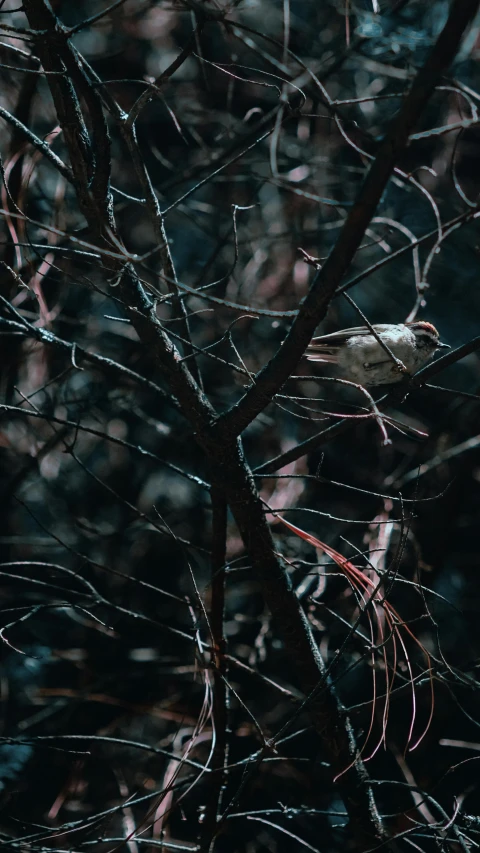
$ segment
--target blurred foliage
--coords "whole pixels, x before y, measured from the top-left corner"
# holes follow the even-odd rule
[[[1,844],[39,849],[116,849],[128,835],[131,853],[150,842],[190,850],[199,833],[209,776],[198,772],[211,755],[210,674],[205,662],[209,633],[211,514],[205,466],[188,426],[166,395],[59,345],[43,343],[3,323],[0,341],[2,402],[16,409],[0,410],[2,621]],[[324,259],[338,234],[378,145],[413,76],[446,21],[449,3],[382,0],[378,14],[371,1],[259,0],[210,4],[219,14],[199,27],[203,3],[128,1],[88,24],[107,4],[78,0],[51,4],[65,25],[78,28],[71,40],[102,83],[98,87],[127,113],[150,85],[151,96],[135,122],[140,149],[162,210],[179,282],[199,292],[185,298],[205,392],[219,411],[231,406],[285,337],[289,316],[255,316],[255,310],[295,311],[314,274],[299,251]],[[457,807],[468,816],[478,815],[478,568],[480,485],[480,357],[473,353],[440,374],[437,387],[414,390],[390,412],[401,427],[387,427],[393,444],[383,447],[377,424],[369,418],[284,471],[304,478],[258,481],[269,506],[296,509],[287,518],[353,560],[366,553],[366,569],[396,561],[398,576],[390,599],[433,657],[436,703],[430,730],[415,751],[405,753],[413,701],[405,668],[392,695],[387,742],[368,763],[380,807],[394,833],[410,833],[415,849],[437,850],[435,835],[450,850],[469,849],[467,841],[445,828]],[[271,622],[233,521],[229,518],[225,633],[229,657],[229,766],[224,805],[232,807],[215,850],[250,852],[300,849],[345,850],[345,813],[304,713],[294,721],[278,749],[241,783],[252,756],[290,720],[299,692],[295,673],[284,656],[281,627]],[[371,322],[402,322],[416,308],[454,348],[478,335],[480,310],[478,225],[472,214],[479,200],[478,127],[413,140],[392,179],[350,272],[350,279],[374,266],[349,293]],[[2,123],[2,257],[27,286],[0,270],[0,295],[33,326],[126,367],[163,389],[161,374],[138,340],[94,247],[71,185],[6,123]],[[300,374],[245,432],[245,450],[251,467],[263,464],[342,416],[367,411],[357,394],[315,379],[315,367],[301,363]],[[327,663],[343,642],[356,610],[350,588],[327,559],[279,524],[272,526]],[[5,1],[0,7],[2,106],[69,160],[45,76],[17,49],[32,50],[31,37],[7,29],[28,27],[19,4]],[[110,113],[115,218],[148,291],[166,293],[158,268],[157,241],[126,146]],[[449,74],[425,111],[418,133],[476,116],[480,95],[477,18]],[[370,727],[372,665],[357,636],[350,637],[332,676],[362,744]],[[417,735],[429,719],[430,688],[422,657],[412,643],[411,658],[417,685]],[[324,333],[359,323],[354,309],[338,296],[321,328]],[[182,352],[181,330],[165,301],[157,309]],[[170,77],[160,77],[191,42],[190,54]],[[365,758],[382,735],[379,713]],[[431,232],[417,250],[389,256]],[[460,226],[447,235],[448,223],[463,215]],[[321,87],[335,104],[329,111]],[[4,306],[3,320],[16,319]]]

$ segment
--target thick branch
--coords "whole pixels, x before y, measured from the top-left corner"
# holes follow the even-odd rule
[[[111,259],[118,274],[117,285],[119,296],[127,306],[128,315],[144,346],[158,367],[196,432],[196,437],[217,480],[213,484],[214,489],[225,494],[262,587],[265,600],[284,635],[286,649],[294,666],[316,730],[321,740],[323,754],[330,764],[333,776],[339,775],[339,789],[349,813],[352,833],[358,849],[370,848],[382,835],[381,821],[377,812],[365,768],[358,754],[352,727],[325,675],[325,666],[314,641],[308,621],[290,583],[288,575],[276,553],[275,546],[254,481],[237,440],[228,441],[228,433],[219,434],[215,428],[215,411],[195,381],[155,314],[154,307],[126,259]],[[302,309],[287,342],[280,352],[280,362],[274,360],[261,381],[260,395],[253,407],[240,405],[241,418],[235,425],[235,432],[266,404],[264,395],[273,395],[288,376],[300,356],[346,267],[343,261],[339,266],[338,256],[346,252],[346,243],[352,257],[390,173],[399,150],[395,139],[394,152],[389,153],[389,169],[382,164],[381,175],[369,179],[373,186],[366,194],[370,205],[366,215],[360,203],[339,247],[334,250],[327,275],[321,273]],[[65,80],[56,100],[60,121],[69,123],[69,132],[65,136],[75,174],[74,178],[80,206],[91,227],[107,244],[111,238],[110,195],[104,180],[104,198],[92,198],[86,177],[90,172],[88,140],[83,140],[83,120],[77,109],[77,95]],[[65,33],[50,28],[46,0],[25,0],[25,9],[35,28],[47,30],[44,65],[61,66],[60,54],[66,56],[64,42],[55,50]],[[473,4],[458,0],[454,8]],[[57,78],[49,77],[49,84],[53,86]],[[83,158],[83,163],[74,163],[75,157]],[[428,93],[435,82],[429,82]]]
[[[310,289],[284,342],[273,358],[260,372],[255,382],[238,403],[219,419],[217,426],[219,433],[231,440],[245,429],[271,401],[296,367],[318,324],[325,316],[331,300],[353,259],[398,160],[408,143],[408,139],[436,86],[454,58],[463,35],[478,9],[480,0],[454,0],[446,24],[424,66],[418,73],[398,114],[393,121],[360,190],[355,204],[348,216],[337,241],[321,270],[315,275]]]
[[[197,384],[175,348],[157,320],[150,300],[130,267],[122,260],[112,261],[112,265],[119,274],[119,292],[126,305],[133,326],[166,377],[175,396],[182,400],[184,412],[197,430],[204,428],[213,420],[215,412]],[[91,148],[76,93],[69,76],[48,76],[48,81],[59,119],[64,131],[74,175],[74,184],[80,208],[94,234],[111,247],[111,234],[115,232],[108,175],[102,174],[103,196],[98,185],[94,194],[89,185],[89,176],[92,170]],[[68,70],[69,75],[80,83],[85,97],[85,88],[91,88],[89,102],[95,101],[95,115],[91,115],[92,121],[98,120],[99,97],[80,68],[78,60],[67,40],[68,32],[58,20],[46,0],[25,0],[25,12],[32,27],[43,33],[36,43],[45,70]],[[96,138],[98,142],[103,126],[102,120]],[[103,160],[103,166],[107,167],[107,161]]]
[[[91,145],[81,108],[71,77],[67,72],[64,61],[65,53],[68,49],[64,27],[59,22],[49,3],[32,0],[25,0],[24,9],[31,27],[40,32],[35,41],[36,51],[46,71],[55,71],[56,75],[49,75],[47,79],[59,121],[61,125],[69,152],[75,188],[84,214],[90,222],[94,215],[93,209],[93,200],[89,188],[90,181],[92,177],[93,157]]]
[[[277,555],[275,546],[253,478],[247,464],[239,441],[229,446],[221,445],[214,439],[199,439],[210,458],[216,460],[211,474],[219,479],[215,487],[223,489],[260,582],[265,600],[284,637],[286,648],[304,694],[308,697],[307,706],[314,725],[321,741],[323,754],[330,765],[333,778],[341,773],[338,784],[349,814],[352,834],[355,838],[358,850],[369,849],[383,834],[381,820],[378,814],[365,767],[358,753],[352,726],[325,674],[325,665],[312,635],[309,623],[291,585],[289,577]]]

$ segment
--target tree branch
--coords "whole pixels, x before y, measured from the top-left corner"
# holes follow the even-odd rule
[[[398,401],[400,397],[404,399],[409,391],[422,387],[428,379],[437,374],[447,367],[469,354],[480,349],[480,336],[450,352],[418,371],[413,377],[409,378],[394,388],[376,402],[385,405]],[[325,429],[276,457],[255,468],[255,474],[269,474],[282,468],[286,465],[317,449],[355,426],[355,420],[350,418],[343,418]]]
[[[271,401],[296,367],[318,324],[325,316],[331,300],[354,257],[400,155],[407,146],[410,135],[440,79],[453,60],[463,35],[478,10],[480,0],[454,0],[445,26],[422,69],[418,73],[412,86],[379,149],[336,243],[323,266],[314,277],[311,287],[285,340],[275,355],[259,373],[255,382],[235,406],[218,419],[217,432],[231,440],[245,429]]]
[[[226,658],[226,642],[224,634],[225,590],[226,571],[225,573],[227,534],[227,505],[223,492],[213,487],[211,491],[212,507],[211,590],[211,602],[209,618],[212,643],[213,689],[212,725],[215,742],[210,768],[213,772],[209,778],[209,790],[203,819],[201,838],[201,852],[206,853],[213,849],[222,799],[222,792],[226,783],[226,774],[225,765],[227,760],[228,742],[228,694],[225,676],[227,671]]]
[[[308,710],[322,745],[322,752],[331,767],[332,777],[340,776],[338,785],[349,814],[352,833],[359,851],[367,849],[384,836],[381,819],[378,813],[365,766],[359,755],[351,723],[326,676],[325,665],[312,634],[309,622],[293,589],[288,575],[278,556],[271,532],[265,516],[263,503],[257,492],[253,477],[244,457],[240,440],[233,445],[220,445],[210,430],[210,436],[199,439],[211,459],[216,459],[213,474],[217,479],[213,486],[223,489],[262,587],[263,595],[274,619],[282,630],[286,648],[307,701]],[[323,690],[318,689],[323,682]]]

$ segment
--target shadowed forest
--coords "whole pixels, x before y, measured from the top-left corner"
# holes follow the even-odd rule
[[[369,851],[469,853],[480,845],[480,600],[478,539],[480,518],[480,0],[50,0],[0,0],[0,723],[0,848],[42,853],[197,851],[201,853],[332,853]],[[431,322],[446,345],[423,369],[378,387],[355,385],[330,366],[303,357],[311,338],[351,327]]]

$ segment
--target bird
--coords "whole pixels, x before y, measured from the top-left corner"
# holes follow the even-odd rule
[[[315,362],[336,364],[343,378],[363,386],[375,386],[395,383],[401,381],[405,375],[411,375],[424,366],[440,348],[449,348],[448,344],[442,343],[439,338],[439,333],[432,323],[425,321],[418,321],[399,324],[378,324],[371,327],[365,326],[355,327],[312,338],[305,354],[308,360]],[[372,334],[371,328],[375,331],[376,335]]]

